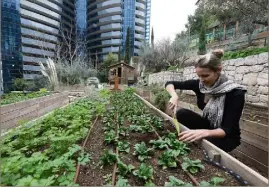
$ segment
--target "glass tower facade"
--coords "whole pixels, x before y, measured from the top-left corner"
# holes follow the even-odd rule
[[[128,27],[130,30],[130,54],[133,56],[139,56],[139,50],[144,41],[149,43],[150,23],[150,8],[151,4],[149,0],[88,0],[87,13],[87,19],[88,23],[87,27],[88,35],[88,53],[90,53],[95,60],[97,55],[99,61],[103,60],[107,54],[111,52],[116,54],[119,52],[119,48],[121,48],[121,54],[124,56],[127,31]]]
[[[27,80],[31,80],[36,78],[41,75],[40,69],[38,62],[46,63],[46,59],[49,57],[54,57],[55,55],[56,46],[59,41],[61,31],[66,32],[70,31],[74,24],[74,0],[34,0],[36,1],[28,0],[1,0],[1,46],[2,68],[2,76],[0,73],[0,89],[2,81],[4,89],[8,90],[12,90],[12,81],[17,78],[23,78]]]
[[[75,3],[75,7],[76,25],[76,32],[77,40],[79,43],[79,50],[78,55],[84,59],[86,59],[87,55],[86,44],[85,45],[87,34],[87,0],[76,0]]]
[[[2,0],[1,5],[1,43],[2,65],[2,70],[3,90],[12,90],[12,81],[17,78],[23,78],[23,67],[21,49],[21,30],[20,23],[21,25],[20,16],[20,0]]]

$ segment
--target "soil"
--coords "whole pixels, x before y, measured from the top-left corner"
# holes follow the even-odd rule
[[[242,118],[248,120],[261,123],[265,125],[268,125],[268,108],[264,107],[262,107],[254,106],[249,104],[245,104],[243,112]],[[195,105],[197,105],[197,101],[196,96],[189,95],[185,94],[180,94],[179,97],[180,101],[186,102]]]
[[[99,120],[98,120],[92,130],[88,140],[85,146],[85,152],[91,154],[92,159],[90,163],[84,166],[80,166],[80,169],[78,177],[77,182],[80,186],[100,186],[105,185],[105,181],[103,177],[107,175],[112,174],[113,168],[113,164],[112,166],[108,166],[101,169],[98,165],[99,160],[105,149],[112,148],[103,144],[104,136],[103,129],[103,123]]]
[[[102,170],[97,164],[99,161],[100,157],[103,153],[103,150],[112,147],[103,144],[104,135],[103,134],[103,124],[101,121],[97,121],[97,123],[91,133],[88,142],[87,142],[84,150],[92,155],[92,159],[91,163],[85,166],[81,166],[78,178],[77,183],[82,186],[97,186],[106,185],[103,176],[105,176],[113,173],[113,166],[105,167]],[[193,144],[188,144],[192,151],[189,153],[188,157],[192,159],[201,159],[203,164],[206,169],[194,175],[198,182],[204,181],[208,181],[214,176],[216,176],[225,178],[224,186],[240,186],[240,184],[230,175],[224,171],[214,166],[209,164],[203,160],[204,156],[202,151],[197,145]],[[153,176],[154,178],[152,182],[158,186],[164,186],[165,182],[169,182],[169,176],[173,176],[187,183],[192,183],[190,179],[180,167],[180,166],[174,169],[169,169],[163,170],[157,163],[160,155],[162,151],[158,150],[154,150],[154,153],[151,158],[146,160],[145,163],[153,166],[154,172]],[[130,142],[130,152],[126,154],[127,153],[119,153],[119,158],[126,164],[131,164],[138,168],[140,164],[136,156],[133,155],[134,149],[134,145],[143,141],[150,147],[149,141],[158,138],[154,132],[145,134],[139,133],[133,133],[131,131],[127,137],[120,136],[120,139]],[[130,174],[124,178],[128,178],[128,183],[132,186],[143,186],[144,182],[133,175]],[[159,135],[162,136],[169,131],[174,132],[174,128],[169,122],[165,122],[165,127],[163,131],[158,131]],[[129,123],[126,123],[126,126],[129,126]]]
[[[92,130],[87,143],[85,147],[85,152],[90,153],[92,157],[92,159],[90,163],[82,167],[81,165],[78,178],[77,183],[82,186],[99,186],[106,185],[105,181],[104,176],[112,175],[113,171],[113,165],[101,169],[98,165],[99,160],[105,149],[112,149],[115,151],[112,146],[105,145],[103,142],[104,138],[103,124],[100,119],[95,125],[95,126]],[[205,161],[203,151],[198,145],[192,143],[187,146],[191,148],[191,152],[187,155],[191,160],[200,159],[206,170],[202,170],[196,174],[193,175],[199,183],[202,181],[210,181],[212,177],[221,177],[225,179],[223,186],[242,186],[233,176],[229,174],[225,171]],[[157,186],[164,186],[165,182],[169,182],[169,176],[173,176],[187,183],[191,183],[192,184],[191,180],[185,172],[181,168],[179,162],[177,168],[163,170],[158,164],[158,159],[163,151],[155,149],[153,154],[150,159],[146,159],[145,163],[152,166],[154,171],[153,174],[154,179],[151,181]],[[143,141],[145,142],[148,147],[152,147],[151,146],[148,141],[155,139],[159,139],[155,132],[143,134],[144,133],[137,133],[129,132],[129,136],[120,136],[120,141],[126,141],[130,143],[130,153],[119,153],[119,158],[123,163],[128,164],[132,164],[137,170],[141,163],[136,156],[133,155],[134,151],[134,145]],[[132,174],[129,174],[123,178],[128,179],[128,183],[132,186],[144,186],[145,182],[136,177]],[[165,127],[163,128],[166,130],[157,131],[160,136],[162,136],[168,132],[175,132],[175,128],[173,127],[171,123],[166,121],[164,123]],[[193,101],[196,97],[185,97],[185,98]],[[126,121],[125,127],[129,127],[130,123]],[[157,115],[159,115],[152,110],[151,113]],[[116,179],[118,179],[118,173]]]

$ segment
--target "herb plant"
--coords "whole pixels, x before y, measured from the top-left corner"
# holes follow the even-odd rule
[[[142,162],[146,159],[151,158],[150,155],[152,155],[152,148],[147,148],[146,144],[143,142],[139,144],[135,144],[134,149],[135,147],[135,153],[134,151],[133,155],[138,156],[139,161],[143,161]]]
[[[198,159],[196,160],[192,160],[186,157],[185,156],[184,161],[181,165],[184,171],[188,171],[193,174],[197,173],[199,170],[204,169],[204,167],[201,162],[202,161]]]
[[[169,182],[165,182],[165,185],[163,186],[192,186],[192,184],[183,182],[182,180],[178,179],[177,178],[173,176],[169,176]]]

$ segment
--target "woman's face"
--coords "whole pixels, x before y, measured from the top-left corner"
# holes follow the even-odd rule
[[[221,69],[218,71],[214,71],[208,68],[206,68],[196,67],[195,70],[196,70],[196,74],[197,74],[200,80],[206,87],[210,87],[214,85],[214,84],[217,80],[220,74]]]

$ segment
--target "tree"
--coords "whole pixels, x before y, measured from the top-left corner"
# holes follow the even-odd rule
[[[154,48],[154,31],[152,27],[151,38],[151,47]]]
[[[54,56],[50,57],[44,55],[43,58],[53,62],[49,64],[55,64],[55,67],[59,81],[60,83],[70,85],[78,84],[82,84],[86,83],[87,78],[92,76],[96,76],[97,73],[92,66],[89,56],[86,51],[86,47],[87,42],[85,37],[75,37],[80,34],[78,33],[74,25],[68,30],[64,29],[63,27],[59,30],[60,32],[59,36],[58,41],[53,50]],[[47,47],[48,46],[46,41],[42,40],[42,38],[37,38],[40,43],[40,47],[44,52],[44,54],[48,54],[45,52],[52,52],[52,49]],[[49,74],[51,68],[49,67],[47,63],[41,62],[39,65],[42,67],[42,70]],[[40,65],[42,64],[44,67]]]
[[[126,36],[125,47],[125,60],[129,65],[130,55],[130,28],[128,27]]]
[[[108,79],[108,73],[109,69],[108,67],[112,65],[117,63],[118,62],[117,57],[115,54],[111,53],[109,53],[106,57],[100,68],[98,72],[98,76],[101,82],[106,82]]]
[[[215,14],[218,20],[222,21],[226,19],[227,21],[229,20],[238,21],[240,22],[239,26],[242,33],[251,33],[253,32],[255,28],[255,24],[259,24],[261,25],[268,26],[268,0],[250,0],[246,1],[240,0],[206,0],[203,5],[209,13],[213,15]]]
[[[187,38],[178,38],[173,41],[173,42],[169,39],[164,39],[162,40],[157,42],[155,47],[153,48],[145,44],[141,47],[140,52],[140,56],[142,63],[146,66],[146,70],[152,71],[154,72],[158,72],[170,66],[175,66],[179,67],[188,59],[187,57],[187,53],[189,44]]]
[[[199,41],[199,49],[198,53],[199,55],[203,55],[206,54],[206,42],[205,29],[205,25],[204,21],[203,21],[200,32]]]

